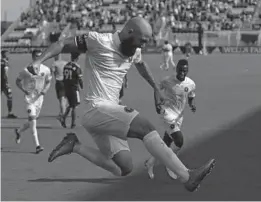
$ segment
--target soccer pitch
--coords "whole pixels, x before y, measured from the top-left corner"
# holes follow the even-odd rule
[[[62,128],[56,118],[59,110],[53,83],[45,98],[39,121],[39,139],[45,150],[38,155],[34,154],[35,148],[32,136],[28,131],[23,134],[21,144],[16,146],[15,140],[14,129],[24,122],[27,118],[22,94],[15,85],[15,80],[20,70],[30,62],[31,58],[29,54],[14,55],[10,55],[10,65],[9,78],[13,93],[13,102],[14,113],[20,117],[16,120],[9,120],[2,117],[7,114],[6,105],[6,98],[2,94],[1,103],[1,164],[2,200],[92,200],[204,200],[261,200],[261,175],[260,171],[261,163],[261,149],[260,145],[261,139],[261,92],[261,55],[227,55],[215,54],[207,56],[193,56],[189,59],[190,67],[188,76],[196,82],[196,98],[197,112],[194,114],[186,110],[182,129],[185,137],[185,145],[184,150],[181,154],[181,160],[190,167],[197,167],[212,157],[217,159],[217,164],[212,173],[202,184],[198,192],[192,194],[186,191],[180,183],[169,179],[161,165],[155,169],[155,177],[153,181],[148,179],[146,171],[143,165],[149,155],[140,141],[136,140],[129,140],[134,164],[133,175],[122,178],[115,177],[74,154],[60,158],[52,163],[47,162],[48,155],[51,151],[70,130]],[[133,67],[128,74],[129,87],[125,92],[124,103],[136,109],[147,117],[163,135],[163,128],[154,108],[152,89]],[[144,59],[150,66],[153,74],[157,80],[171,73],[172,69],[165,73],[159,68],[161,60],[161,55],[144,55]],[[78,117],[75,131],[82,142],[89,146],[96,147],[91,138],[80,125],[80,121]],[[81,96],[82,103],[77,110],[79,117],[84,111],[83,92]],[[82,55],[79,62],[84,72],[84,56]],[[175,63],[183,56],[175,56]],[[63,54],[63,59],[68,60],[69,56]],[[51,66],[53,59],[45,63]]]

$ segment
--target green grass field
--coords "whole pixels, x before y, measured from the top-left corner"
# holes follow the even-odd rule
[[[154,181],[149,180],[143,166],[148,154],[141,141],[135,140],[129,140],[135,168],[132,175],[124,178],[118,178],[86,161],[82,158],[74,154],[60,158],[51,164],[47,162],[48,154],[60,141],[70,129],[63,129],[55,118],[58,113],[58,105],[53,85],[45,98],[39,121],[39,133],[40,141],[45,150],[38,155],[34,154],[35,148],[31,134],[27,131],[23,134],[21,145],[15,145],[13,130],[26,120],[23,97],[15,85],[15,79],[19,71],[30,62],[30,55],[10,55],[10,81],[13,93],[14,111],[20,118],[16,120],[8,120],[3,117],[7,114],[6,105],[6,98],[2,94],[1,103],[1,140],[2,186],[1,190],[2,200],[109,200],[261,200],[261,175],[260,171],[261,163],[260,131],[261,127],[261,92],[261,55],[214,55],[205,56],[193,56],[189,59],[190,65],[189,75],[197,84],[196,97],[197,111],[195,115],[186,109],[183,127],[185,138],[185,146],[180,158],[190,167],[197,167],[212,157],[217,158],[217,165],[212,174],[205,180],[197,193],[188,193],[179,182],[170,180],[161,165],[156,168],[156,177]],[[163,129],[154,109],[153,100],[153,90],[138,74],[134,67],[129,73],[129,87],[125,93],[124,101],[127,105],[136,109],[148,117],[162,134]],[[159,67],[162,58],[158,55],[145,55],[144,59],[148,62],[157,80],[171,72],[162,72]],[[95,147],[92,139],[79,124],[81,120],[77,119],[78,127],[74,130],[82,141],[87,145]],[[83,100],[78,110],[79,117],[84,111],[84,105]],[[79,63],[84,67],[84,56],[81,56]],[[50,65],[52,61],[49,61],[45,64]],[[66,54],[63,59],[69,59]],[[177,56],[176,61],[182,56]]]

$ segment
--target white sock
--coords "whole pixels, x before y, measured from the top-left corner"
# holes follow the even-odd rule
[[[28,121],[25,123],[18,129],[18,133],[21,133],[28,129],[30,125]]]
[[[35,120],[31,120],[30,123],[30,128],[32,132],[32,133],[36,146],[37,146],[41,145],[39,143],[38,134],[36,126],[36,120],[34,119]]]
[[[184,182],[188,181],[189,177],[188,169],[186,167],[179,159],[175,153],[166,145],[160,136],[157,131],[152,131],[144,137],[143,141],[145,146],[150,153],[157,159],[161,161],[164,165],[179,176],[181,181]]]

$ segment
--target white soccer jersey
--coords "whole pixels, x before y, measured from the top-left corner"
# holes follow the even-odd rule
[[[52,70],[54,74],[55,79],[59,81],[62,81],[63,79],[63,70],[65,66],[68,63],[65,61],[61,60],[57,60],[56,62],[55,60],[52,66]]]
[[[173,48],[171,44],[167,43],[169,44],[164,44],[162,49],[164,54],[167,54],[172,53]]]
[[[86,77],[87,75],[86,84],[87,91],[86,100],[89,101],[95,101],[93,102],[104,100],[110,101],[116,104],[120,103],[119,102],[119,92],[122,87],[123,79],[127,72],[130,68],[133,63],[137,63],[141,61],[141,50],[137,48],[135,55],[132,57],[126,57],[121,53],[120,48],[120,40],[117,32],[113,34],[109,33],[105,33],[90,32],[87,34],[79,37],[82,38],[75,38],[76,45],[80,48],[83,46],[86,46],[88,50],[86,52]]]
[[[167,99],[164,105],[172,110],[176,113],[179,114],[183,113],[184,110],[187,102],[188,97],[195,97],[195,92],[196,86],[193,80],[188,77],[187,76],[183,82],[179,81],[176,77],[176,75],[171,75],[173,76],[168,76],[164,79],[162,80],[160,84],[161,88],[164,92]]]
[[[30,93],[29,95],[25,95],[25,99],[27,103],[31,103],[34,99],[35,98],[41,93],[45,86],[47,80],[51,80],[52,77],[51,74],[50,68],[42,64],[41,63],[39,72],[37,75],[33,75],[33,74],[29,72],[27,68],[24,68],[24,70],[20,72],[18,78],[21,79],[23,88]]]

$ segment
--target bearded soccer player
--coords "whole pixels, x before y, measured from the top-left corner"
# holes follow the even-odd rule
[[[20,144],[21,138],[21,133],[30,128],[36,145],[36,154],[40,153],[43,149],[40,144],[39,141],[37,129],[37,119],[40,113],[43,104],[44,96],[50,88],[51,82],[52,77],[50,68],[42,64],[38,67],[29,65],[21,71],[16,81],[17,86],[25,95],[26,108],[28,115],[28,121],[22,125],[19,129],[15,129],[16,137],[16,143]],[[32,53],[32,59],[34,60],[41,55],[41,51],[35,49]]]
[[[187,102],[188,102],[190,108],[194,113],[196,110],[195,99],[195,90],[196,86],[193,80],[188,77],[187,76],[189,66],[187,59],[182,59],[178,61],[175,73],[163,79],[160,84],[160,88],[164,93],[167,98],[164,105],[160,105],[156,106],[156,111],[161,117],[165,126],[165,132],[163,140],[169,148],[173,141],[176,147],[175,151],[176,155],[181,148],[182,148],[184,141],[183,135],[181,131],[181,127],[183,120],[183,115]],[[156,160],[154,157],[151,157],[145,164],[148,170],[149,177],[152,179],[154,178],[153,168],[155,164]],[[177,180],[177,175],[167,168],[167,171],[170,177]]]
[[[6,50],[2,50],[1,53],[1,94],[4,93],[7,99],[7,105],[8,113],[7,118],[17,118],[12,112],[13,101],[12,98],[12,91],[9,84],[8,79],[9,62],[8,53]]]
[[[68,115],[71,110],[71,128],[73,128],[77,125],[75,124],[76,116],[76,108],[80,103],[80,99],[79,86],[83,89],[82,71],[78,63],[77,62],[80,54],[78,53],[71,53],[71,61],[65,65],[63,72],[63,79],[65,91],[65,95],[68,101],[68,106],[66,109],[65,113],[61,116],[60,121],[63,127],[66,128],[66,118]]]
[[[144,18],[138,17],[134,17],[127,22],[122,30],[114,33],[100,33],[91,31],[86,34],[64,39],[53,44],[44,52],[40,58],[31,64],[37,67],[44,61],[60,53],[65,47],[73,51],[80,51],[86,54],[86,81],[87,93],[86,98],[85,113],[82,118],[82,125],[93,138],[99,149],[97,149],[85,146],[80,142],[75,133],[69,133],[57,146],[50,154],[48,160],[50,162],[61,156],[72,153],[76,153],[100,167],[118,176],[125,176],[132,172],[133,165],[127,138],[136,138],[141,140],[146,148],[154,157],[162,162],[172,171],[178,175],[180,180],[188,191],[195,191],[199,186],[202,181],[211,171],[215,163],[214,159],[209,160],[206,164],[197,169],[189,169],[182,163],[174,152],[166,145],[153,125],[143,116],[137,111],[126,106],[119,105],[119,93],[122,86],[123,79],[133,63],[140,74],[152,87],[158,98],[156,104],[159,105],[164,101],[164,96],[145,62],[141,59],[141,55],[134,57],[135,53],[146,45],[152,36],[152,29],[150,25]],[[135,59],[140,57],[140,60]]]

